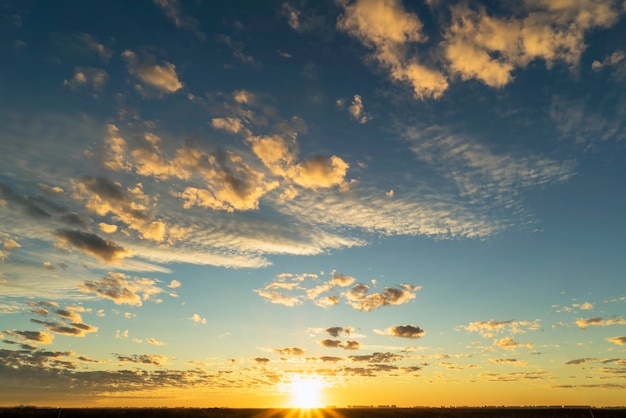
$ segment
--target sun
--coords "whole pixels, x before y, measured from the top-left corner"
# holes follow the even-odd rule
[[[305,409],[312,408],[322,408],[322,390],[324,386],[323,382],[316,376],[306,375],[294,377],[290,384],[291,401],[292,407]]]

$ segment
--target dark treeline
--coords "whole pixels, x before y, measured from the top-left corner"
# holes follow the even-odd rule
[[[160,418],[411,418],[415,417],[434,418],[466,418],[533,418],[537,417],[598,418],[622,418],[626,416],[626,409],[620,408],[517,408],[508,407],[504,408],[489,407],[479,408],[368,408],[363,409],[351,408],[345,409],[341,408],[313,410],[281,409],[242,409],[220,408],[73,408],[69,409],[24,407],[0,408],[0,417],[5,418]]]

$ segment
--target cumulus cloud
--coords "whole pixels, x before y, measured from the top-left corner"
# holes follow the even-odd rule
[[[361,343],[358,341],[352,340],[348,341],[344,341],[333,339],[325,339],[318,342],[318,344],[324,347],[331,348],[342,348],[346,350],[356,350],[360,349]]]
[[[77,230],[60,229],[55,232],[55,236],[64,244],[71,244],[72,246],[85,253],[93,256],[105,262],[116,262],[125,258],[131,255],[130,251],[120,246],[109,240],[105,240],[94,234]]]
[[[297,347],[286,347],[281,349],[275,348],[271,350],[275,352],[282,355],[288,355],[299,356],[303,355],[305,351],[301,348]]]
[[[141,184],[137,184],[134,188],[128,188],[124,190],[119,182],[115,182],[103,177],[84,176],[73,182],[74,189],[73,198],[86,200],[85,207],[101,216],[112,215],[114,219],[124,223],[130,228],[138,232],[142,238],[160,242],[164,240],[166,234],[167,226],[163,221],[154,220],[147,206],[150,202],[150,198],[143,192]],[[117,226],[104,223],[100,223],[100,229],[107,233],[115,232]]]
[[[205,324],[207,323],[207,319],[203,317],[196,313],[194,313],[189,319],[194,322],[200,324]]]
[[[519,343],[514,340],[510,337],[505,337],[499,340],[495,339],[493,344],[502,349],[511,350],[518,348],[525,347],[530,349],[535,347],[533,343]]]
[[[608,319],[604,319],[599,317],[593,317],[585,319],[580,318],[575,321],[576,325],[580,328],[584,329],[590,326],[603,326],[618,325],[622,325],[626,324],[626,319],[620,317],[616,317]]]
[[[440,98],[448,86],[445,76],[437,70],[427,67],[419,62],[417,56],[411,56],[408,52],[414,44],[424,42],[427,38],[422,32],[423,25],[416,14],[406,11],[399,0],[358,0],[353,2],[343,2],[344,12],[337,21],[337,28],[346,32],[361,42],[369,49],[373,50],[372,57],[379,65],[387,70],[391,80],[411,84],[416,98]]]
[[[165,343],[161,341],[157,340],[153,338],[147,338],[146,341],[147,342],[150,344],[158,346],[162,346],[166,344]]]
[[[292,307],[302,303],[299,298],[294,296],[289,296],[282,293],[281,292],[269,291],[261,289],[258,289],[253,291],[257,292],[256,293],[267,301],[274,304],[280,304],[288,307]]]
[[[79,289],[87,293],[94,293],[103,298],[111,300],[117,304],[124,304],[134,306],[142,306],[143,301],[147,301],[164,290],[156,285],[156,281],[152,279],[136,277],[132,278],[122,273],[110,272],[105,277],[99,280],[85,280],[83,284],[79,285]]]
[[[513,334],[520,333],[524,333],[527,331],[533,331],[539,329],[539,320],[531,321],[518,321],[514,320],[498,321],[491,319],[488,321],[482,321],[472,322],[465,326],[460,326],[456,329],[463,329],[469,332],[477,332],[484,338],[491,338],[496,334],[502,332],[509,332]]]
[[[412,339],[421,338],[425,333],[425,331],[419,327],[414,325],[399,325],[397,326],[393,326],[384,330],[374,330],[378,334]]]
[[[47,345],[52,343],[54,339],[54,335],[46,332],[39,331],[35,331],[5,330],[4,333],[30,343]]]
[[[226,117],[224,118],[212,118],[211,123],[212,127],[232,133],[236,134],[243,130],[244,126],[242,122],[239,118],[233,117]]]
[[[416,293],[421,287],[403,284],[399,288],[387,287],[383,292],[368,294],[369,290],[369,286],[362,284],[357,284],[349,291],[344,294],[348,304],[354,308],[363,311],[370,311],[384,306],[393,305],[399,305],[407,303],[416,297]]]
[[[160,94],[168,93],[173,93],[181,89],[183,85],[180,81],[176,72],[176,66],[166,61],[160,65],[155,63],[155,58],[149,54],[145,54],[139,56],[131,50],[127,50],[122,53],[122,56],[128,64],[128,69],[131,74],[135,76],[146,85],[157,90]]]
[[[619,13],[613,2],[554,2],[547,0],[530,0],[522,3],[513,16],[502,17],[490,16],[483,7],[472,9],[464,3],[450,7],[452,23],[445,33],[442,47],[451,72],[458,74],[463,80],[477,79],[491,87],[502,87],[510,82],[513,78],[512,72],[517,68],[523,68],[533,61],[541,58],[549,68],[558,60],[573,68],[577,66],[586,47],[584,40],[586,32],[598,28],[611,27],[617,20]]]
[[[102,69],[90,67],[76,67],[74,70],[74,74],[72,78],[64,80],[63,84],[72,90],[77,90],[83,88],[87,88],[98,92],[102,90],[108,79],[108,73]]]
[[[626,336],[616,336],[614,337],[610,337],[606,339],[609,342],[619,345],[626,345]]]
[[[348,336],[352,334],[350,333],[353,333],[355,329],[354,327],[329,327],[324,330],[324,332],[326,332],[333,337],[339,337],[337,336],[344,334],[342,335]]]
[[[351,104],[348,108],[350,114],[359,124],[364,124],[371,120],[371,116],[365,113],[363,104],[361,96],[359,94],[355,95]]]

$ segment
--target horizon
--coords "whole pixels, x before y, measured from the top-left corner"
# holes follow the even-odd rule
[[[499,406],[584,404],[596,408],[625,406],[626,334],[626,2],[622,0],[567,1],[525,0],[503,4],[490,1],[298,0],[210,2],[199,0],[151,0],[96,2],[1,1],[2,38],[0,68],[0,406],[56,404],[60,407],[139,407],[316,408],[326,405],[395,405],[399,407],[483,407],[498,399]]]

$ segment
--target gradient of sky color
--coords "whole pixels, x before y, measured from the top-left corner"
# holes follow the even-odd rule
[[[207,406],[252,407],[297,406],[297,381],[318,392],[321,405],[499,405],[558,404],[623,405],[626,373],[626,2],[611,0],[528,0],[513,2],[364,0],[310,1],[46,1],[0,1],[0,405],[107,406]]]

